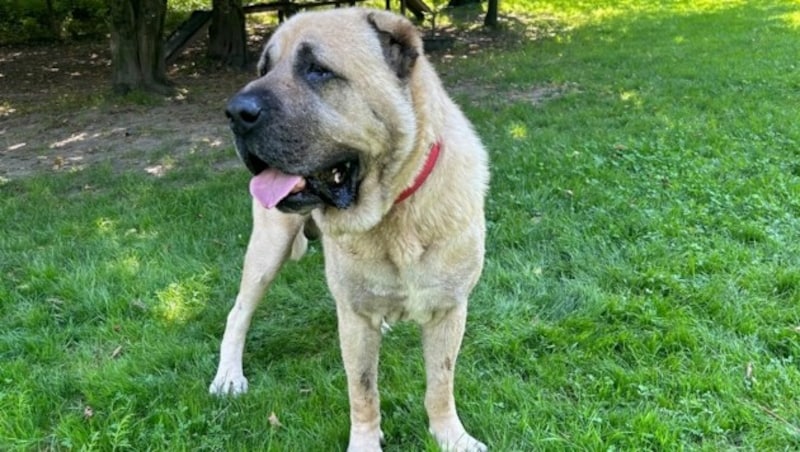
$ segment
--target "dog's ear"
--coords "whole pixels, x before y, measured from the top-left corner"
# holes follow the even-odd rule
[[[379,38],[385,60],[401,80],[408,78],[416,60],[422,52],[422,41],[417,30],[413,24],[403,17],[390,13],[378,11],[368,14],[367,19]]]

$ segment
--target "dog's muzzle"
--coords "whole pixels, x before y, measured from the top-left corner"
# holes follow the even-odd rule
[[[269,193],[266,200],[254,195],[266,207],[276,206],[281,211],[293,213],[304,213],[326,204],[343,210],[356,202],[360,180],[361,167],[357,152],[351,149],[338,149],[329,153],[323,160],[315,159],[313,165],[306,161],[297,149],[303,149],[302,138],[291,137],[292,125],[276,126],[276,116],[280,116],[281,103],[270,91],[239,92],[229,101],[225,112],[234,135],[238,154],[255,179],[268,172],[272,173],[272,180],[281,179],[273,176],[277,172],[284,176],[300,176],[304,182],[297,185],[303,189],[284,187],[267,187],[262,191]],[[291,148],[296,143],[296,150]]]

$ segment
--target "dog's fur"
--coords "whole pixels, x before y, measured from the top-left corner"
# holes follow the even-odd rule
[[[400,320],[414,320],[421,325],[427,384],[425,403],[431,432],[444,450],[484,451],[487,447],[467,433],[457,415],[453,394],[454,369],[465,326],[468,296],[481,274],[484,251],[484,197],[489,183],[487,155],[469,122],[445,92],[438,77],[423,54],[422,42],[414,26],[402,17],[384,11],[349,8],[296,15],[280,27],[265,46],[257,78],[233,98],[228,108],[239,154],[254,174],[270,168],[302,177],[302,182],[272,210],[253,199],[253,230],[246,253],[240,289],[222,338],[219,368],[209,390],[214,394],[243,393],[248,387],[241,367],[246,332],[257,304],[285,260],[300,257],[307,246],[303,231],[315,224],[322,236],[327,282],[336,301],[341,349],[348,383],[351,427],[348,451],[377,451],[382,440],[377,383],[379,345],[382,326]],[[410,198],[395,203],[402,192],[412,186],[437,141],[442,151],[429,177]],[[333,182],[318,174],[342,171]]]

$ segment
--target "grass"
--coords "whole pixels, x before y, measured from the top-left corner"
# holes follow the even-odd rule
[[[800,99],[800,5],[796,2],[574,2],[509,0],[502,5],[525,15],[499,36],[546,28],[545,38],[508,44],[507,48],[442,62],[440,71],[485,140],[493,161],[493,181],[487,208],[489,235],[485,273],[474,295],[455,388],[467,429],[498,451],[551,450],[797,450],[800,446],[800,130],[796,108]],[[339,356],[333,306],[323,282],[319,247],[301,262],[286,266],[254,320],[244,361],[251,388],[247,397],[218,400],[205,394],[215,367],[225,315],[235,294],[249,227],[246,175],[243,170],[220,170],[206,157],[161,178],[103,168],[10,181],[0,186],[0,447],[5,450],[308,450],[345,448],[348,427],[345,382]],[[418,330],[402,324],[384,339],[381,373],[382,408],[389,450],[437,450],[426,433]],[[544,86],[554,95],[533,103],[529,94]],[[273,412],[282,425],[268,421]]]

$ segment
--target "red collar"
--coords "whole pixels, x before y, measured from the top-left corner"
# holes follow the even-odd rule
[[[394,202],[395,205],[400,203],[415,193],[424,183],[434,168],[440,153],[441,147],[441,143],[437,141],[432,145],[424,166],[415,179],[413,184],[402,192]]]

